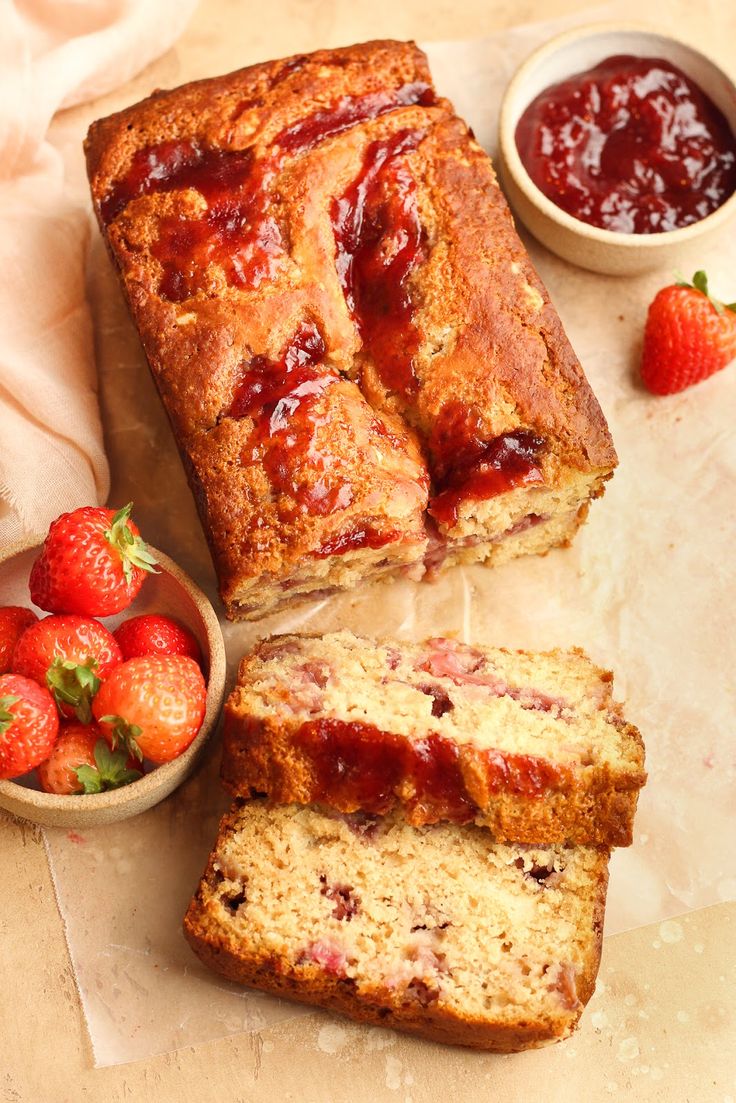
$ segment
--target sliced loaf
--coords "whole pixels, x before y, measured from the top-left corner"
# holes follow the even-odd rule
[[[500,841],[629,845],[638,791],[645,781],[643,745],[638,731],[623,719],[620,706],[612,700],[612,675],[596,667],[579,649],[537,654],[471,646],[438,637],[416,645],[395,641],[372,642],[341,631],[320,638],[292,635],[263,640],[241,663],[238,683],[226,705],[222,776],[227,789],[236,796],[264,793],[274,802],[319,803],[347,813],[359,810],[383,814],[395,807],[415,826],[445,820],[487,826]]]
[[[414,828],[394,813],[386,817],[328,814],[308,806],[266,806],[263,801],[238,802],[224,819],[209,864],[184,920],[185,935],[202,961],[226,977],[270,992],[340,1011],[357,1020],[394,1027],[440,1041],[503,1052],[538,1046],[565,1037],[573,1030],[593,989],[600,953],[609,854],[601,848],[497,844],[486,829],[444,823]]]

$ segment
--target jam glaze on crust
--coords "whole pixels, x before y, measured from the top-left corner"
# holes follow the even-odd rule
[[[266,794],[273,803],[319,804],[345,813],[360,812],[383,815],[397,808],[408,822],[419,825],[445,820],[461,824],[472,822],[490,828],[496,838],[523,842],[548,841],[609,846],[629,845],[638,792],[645,779],[641,738],[611,699],[611,676],[595,667],[579,652],[539,654],[482,649],[439,637],[416,644],[368,641],[344,632],[323,637],[285,636],[262,641],[241,663],[238,683],[225,706],[222,779],[232,795]]]
[[[436,563],[541,551],[570,538],[616,462],[605,422],[515,231],[488,160],[445,100],[436,98],[424,55],[411,44],[378,42],[270,63],[163,93],[92,125],[85,147],[93,198],[202,515],[229,615],[257,615],[311,591],[353,585],[361,576],[409,571],[420,574],[429,543],[425,522],[431,480],[434,541],[445,541],[451,554],[433,556]],[[279,435],[271,433],[274,412],[253,404],[256,394],[297,380],[297,369],[308,375],[293,392],[296,432],[287,424],[293,403],[287,394],[277,400]],[[316,333],[307,364],[288,365],[306,331]],[[529,515],[545,518],[532,534],[516,527]],[[332,495],[317,485],[331,471]]]

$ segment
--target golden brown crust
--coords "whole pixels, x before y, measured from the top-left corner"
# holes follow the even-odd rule
[[[284,967],[277,959],[251,959],[241,955],[237,947],[209,933],[202,914],[194,901],[185,916],[184,933],[192,949],[206,966],[230,980],[285,998],[344,1014],[356,1022],[391,1028],[443,1043],[500,1053],[510,1053],[542,1046],[564,1039],[573,1031],[583,1010],[584,999],[574,1018],[562,1022],[521,1022],[512,1027],[504,1023],[462,1018],[447,1010],[421,1009],[396,1003],[388,990],[378,988],[371,994],[364,992],[357,998],[350,982],[336,978],[314,967],[309,977],[303,968],[297,972]],[[593,991],[598,962],[579,977],[586,994]]]
[[[94,205],[183,458],[213,554],[229,616],[252,610],[274,608],[288,594],[306,592],[311,563],[314,589],[352,585],[358,576],[420,565],[428,542],[422,527],[430,483],[447,475],[437,428],[458,411],[485,441],[522,428],[546,441],[540,476],[546,488],[569,487],[568,511],[598,495],[616,460],[604,418],[519,239],[487,157],[445,100],[433,96],[426,56],[412,44],[381,41],[271,62],[161,93],[92,125],[84,146]],[[414,361],[417,388],[404,396],[393,389],[357,315],[351,312],[336,257],[335,205],[344,201],[375,148],[405,134],[415,135],[400,161],[410,173],[422,236],[419,261],[400,283],[410,297],[417,343]],[[268,227],[251,248],[266,250],[255,275],[235,279],[224,262],[197,253],[186,233],[202,228],[214,207],[194,183],[161,184],[125,191],[150,147],[172,150],[222,151],[243,169],[234,186],[265,172],[242,224]],[[233,412],[242,385],[260,361],[279,373],[303,326],[311,327],[324,346],[315,371],[337,379],[300,413],[286,407],[288,417],[318,426],[293,457],[283,432],[273,440],[289,476],[275,482],[257,435],[274,436],[259,414]],[[307,122],[384,95],[398,101],[287,156],[274,140]],[[445,537],[483,537],[478,557],[491,558],[492,542],[528,515],[554,509],[547,498],[529,506],[516,498],[511,517],[475,516],[472,496],[465,504],[472,521],[470,533],[440,521]],[[337,540],[368,530],[383,541],[373,556],[344,540],[323,571],[310,558]],[[162,241],[193,281],[186,294],[165,289],[168,262]],[[311,491],[326,471],[334,496],[315,505]],[[236,273],[250,259],[247,249],[236,256]],[[403,98],[405,88],[429,90]]]
[[[403,412],[432,451],[434,425],[442,411],[454,400],[479,410],[488,439],[520,425],[533,427],[549,439],[556,461],[583,471],[609,472],[618,462],[606,422],[546,291],[515,231],[512,216],[498,183],[489,157],[469,134],[466,124],[456,116],[438,119],[419,148],[414,162],[437,247],[414,279],[421,292],[420,323],[430,345],[420,365],[422,389]],[[366,366],[367,390],[374,401],[392,404],[372,365]]]

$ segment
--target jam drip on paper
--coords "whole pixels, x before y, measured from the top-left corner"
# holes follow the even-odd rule
[[[117,217],[132,199],[145,195],[193,188],[205,198],[208,209],[195,217],[162,217],[158,237],[150,249],[163,268],[158,292],[171,302],[181,302],[210,286],[207,266],[214,264],[223,271],[227,284],[243,289],[257,288],[263,280],[273,279],[285,261],[287,252],[271,188],[287,158],[310,150],[321,142],[362,121],[373,119],[399,107],[435,102],[430,86],[416,81],[394,90],[369,93],[356,97],[347,96],[283,129],[270,143],[271,152],[258,159],[252,148],[241,150],[206,148],[192,140],[159,142],[136,152],[127,173],[111,187],[101,204],[101,215],[107,224]]]
[[[591,225],[623,233],[657,233],[687,226],[714,212],[736,189],[736,139],[720,110],[683,72],[666,60],[618,55],[541,92],[523,113],[515,132],[520,157],[536,186],[561,209]]]
[[[519,486],[542,483],[541,460],[546,448],[546,440],[529,429],[521,428],[500,435],[490,440],[484,437],[479,414],[463,403],[455,402],[446,405],[438,418],[429,444],[435,493],[428,511],[437,522],[450,526],[457,522],[461,503],[467,499],[486,500]]]
[[[414,270],[425,258],[425,242],[418,209],[415,182],[404,156],[417,147],[425,135],[425,130],[407,129],[370,144],[366,151],[360,173],[343,194],[332,201],[331,214],[336,246],[336,265],[348,307],[356,321],[366,350],[375,364],[379,376],[389,391],[408,398],[419,388],[413,360],[420,346],[419,332],[413,321],[414,303],[409,281]]]

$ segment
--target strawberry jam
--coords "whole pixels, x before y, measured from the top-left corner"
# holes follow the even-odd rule
[[[417,148],[426,131],[406,129],[372,143],[367,148],[360,173],[340,198],[332,200],[331,214],[336,246],[336,264],[348,307],[355,319],[365,346],[386,388],[405,397],[412,395],[419,387],[413,361],[420,344],[418,330],[413,321],[413,297],[409,282],[410,276],[425,256],[425,239],[419,217],[415,181],[406,163],[405,154]]]
[[[544,90],[528,107],[518,123],[515,140],[522,162],[537,187],[562,210],[594,226],[625,233],[657,233],[689,225],[711,214],[736,191],[736,141],[722,113],[682,71],[666,60],[623,56],[610,57],[590,70]]]
[[[308,800],[328,802],[340,810],[351,811],[356,809],[384,815],[395,803],[397,794],[410,787],[411,794],[405,800],[420,823],[445,819],[462,824],[475,818],[477,807],[465,786],[458,745],[437,733],[430,733],[421,739],[411,740],[362,722],[322,719],[305,722],[294,735],[294,742],[309,758],[313,773],[313,786]],[[558,789],[568,783],[564,772],[545,760],[531,756],[489,750],[472,752],[491,795],[502,789],[534,799],[550,788]]]
[[[361,121],[373,119],[399,107],[434,103],[434,91],[423,82],[412,82],[393,90],[369,93],[356,97],[345,96],[335,103],[306,116],[274,136],[270,153],[257,159],[252,148],[241,150],[202,147],[195,140],[165,141],[137,151],[125,176],[114,184],[99,206],[105,224],[116,218],[130,201],[142,195],[192,188],[207,200],[207,210],[199,217],[162,217],[158,237],[151,250],[163,267],[158,292],[169,301],[180,302],[208,288],[207,266],[214,263],[223,271],[228,284],[243,289],[256,288],[265,279],[273,279],[284,264],[286,252],[282,232],[273,210],[272,186],[288,155],[303,153]],[[241,112],[250,105],[240,104]]]
[[[300,152],[311,149],[320,142],[343,132],[357,123],[376,118],[399,107],[419,104],[423,106],[432,105],[435,101],[434,91],[424,82],[412,82],[394,90],[381,90],[356,97],[344,96],[336,104],[307,116],[284,130],[276,137],[275,142],[283,151]]]
[[[358,527],[337,535],[323,545],[313,553],[317,557],[326,558],[336,554],[343,554],[348,551],[366,548],[375,550],[401,538],[401,533],[394,530],[379,532],[367,525]]]
[[[301,512],[325,515],[347,507],[352,502],[352,491],[338,470],[333,470],[329,455],[321,453],[316,442],[318,430],[324,426],[329,415],[316,413],[315,405],[328,388],[338,382],[340,377],[324,363],[325,349],[324,341],[315,323],[305,321],[277,360],[257,355],[243,366],[243,377],[224,416],[232,418],[249,417],[254,422],[241,457],[246,464],[262,464],[277,495],[286,495],[289,501],[279,503],[280,512],[284,517],[293,515],[293,501]]]
[[[450,526],[457,523],[460,504],[467,499],[485,500],[519,486],[542,483],[543,479],[540,464],[546,445],[545,440],[529,429],[519,428],[489,440],[483,434],[479,417],[472,409],[460,403],[449,403],[439,415],[430,445],[436,494],[429,508],[430,515],[438,522]]]
[[[171,142],[148,147],[136,153],[126,176],[113,186],[100,207],[106,223],[115,218],[130,201],[138,196],[190,188],[199,192],[207,202],[207,209],[200,218],[163,217],[160,222],[158,238],[150,249],[162,266],[159,293],[170,301],[180,302],[206,287],[208,264],[215,263],[223,269],[229,283],[242,288],[255,287],[265,278],[272,278],[283,259],[283,243],[280,229],[272,213],[268,189],[276,170],[270,159],[255,161],[251,150],[205,149],[190,141]]]
[[[181,302],[207,287],[207,265],[214,264],[223,270],[228,284],[244,289],[257,287],[265,279],[272,279],[285,261],[285,253],[281,230],[272,210],[269,186],[275,175],[275,169],[269,160],[255,161],[249,151],[206,150],[202,152],[199,162],[179,174],[174,186],[195,188],[207,199],[208,209],[200,218],[161,218],[158,238],[150,250],[161,263],[163,270],[158,292],[169,301]]]
[[[378,729],[371,725],[359,722],[353,723],[330,719],[323,719],[305,722],[295,734],[294,740],[311,758],[315,779],[310,800],[329,800],[339,810],[353,811],[357,809],[382,814],[389,810],[394,801],[394,791],[402,778],[404,765],[402,752],[406,741],[399,736]]]
[[[324,341],[317,327],[312,323],[303,323],[278,360],[271,360],[264,356],[255,356],[243,367],[244,375],[234,394],[227,416],[236,418],[260,414],[269,418],[269,431],[276,431],[282,426],[287,410],[278,407],[288,401],[291,415],[298,411],[301,401],[316,390],[308,386],[326,376],[330,380],[335,377],[321,364],[326,352]]]
[[[457,744],[431,732],[424,738],[413,743],[407,743],[405,752],[407,773],[414,783],[416,791],[411,803],[416,810],[433,819],[439,818],[461,823],[472,820],[477,808],[467,792],[460,765],[460,753]]]

